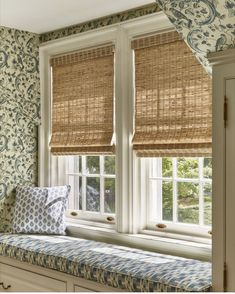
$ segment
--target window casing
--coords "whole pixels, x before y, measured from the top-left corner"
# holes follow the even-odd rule
[[[172,30],[172,26],[163,14],[145,17],[141,20],[132,21],[121,25],[117,25],[82,34],[71,38],[69,42],[61,40],[56,41],[53,45],[41,49],[41,53],[44,57],[41,65],[44,83],[42,96],[46,97],[50,96],[51,91],[50,86],[50,71],[48,65],[48,59],[52,54],[80,49],[77,47],[81,47],[93,46],[107,42],[112,42],[115,47],[115,109],[116,109],[115,118],[116,149],[115,180],[115,222],[112,229],[120,233],[136,234],[147,230],[152,232],[156,232],[156,224],[159,220],[150,217],[155,214],[149,210],[151,206],[149,199],[149,176],[150,166],[157,159],[153,159],[151,164],[149,159],[138,159],[132,149],[132,140],[134,128],[134,80],[133,76],[134,68],[134,54],[131,48],[131,40],[137,36],[164,30]],[[64,184],[68,183],[68,177],[73,177],[78,176],[86,178],[90,177],[84,169],[78,175],[70,170],[62,157],[51,156],[48,146],[51,126],[50,123],[50,112],[51,106],[49,102],[44,98],[41,108],[42,118],[43,123],[40,129],[40,185],[49,185]],[[79,214],[73,218],[79,223],[79,219],[91,220],[96,224],[100,222],[107,222],[107,216],[104,211],[98,216],[96,212],[87,213],[84,209],[80,219]],[[211,237],[207,233],[209,228],[195,228],[195,234],[188,230],[174,229],[168,225],[162,232],[167,234],[171,231],[189,235]],[[70,207],[69,213],[80,206],[78,202]],[[97,177],[102,178],[103,176],[101,172]],[[81,185],[85,186],[85,178]],[[109,176],[114,179],[114,174]]]

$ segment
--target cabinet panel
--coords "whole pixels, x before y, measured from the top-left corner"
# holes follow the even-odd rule
[[[75,285],[74,288],[74,292],[96,292],[96,291],[86,288]]]
[[[226,241],[225,254],[225,259],[227,270],[227,275],[225,283],[227,285],[225,290],[235,292],[235,236],[234,232],[235,216],[235,193],[234,195],[235,187],[235,129],[235,78],[233,79],[227,79],[226,84],[226,94],[228,106],[227,108],[228,114],[228,121],[226,129],[226,197],[225,201],[226,207],[226,226],[225,237]]]
[[[7,290],[0,286],[0,292],[57,292],[66,292],[67,288],[65,282],[54,279],[37,274],[17,268],[8,265],[0,264],[0,283],[3,282],[5,287],[10,286]]]
[[[116,288],[92,281],[83,279],[81,278],[75,278],[74,281],[74,292],[130,292],[126,289],[120,289]]]

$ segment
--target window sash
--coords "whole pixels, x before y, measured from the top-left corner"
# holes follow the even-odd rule
[[[140,159],[145,161],[146,168],[147,172],[146,181],[146,188],[147,212],[147,216],[148,216],[146,220],[147,228],[151,230],[158,230],[155,226],[159,223],[166,224],[167,227],[163,230],[159,228],[159,231],[172,232],[198,235],[207,236],[208,238],[208,233],[212,226],[204,224],[204,208],[203,189],[203,185],[206,183],[212,184],[212,179],[206,178],[203,177],[203,158],[198,159],[199,174],[199,178],[179,178],[177,175],[177,159],[175,158],[172,159],[172,177],[153,176],[152,171],[153,165],[158,170],[157,174],[160,175],[162,170],[162,159],[158,158],[152,159]],[[194,183],[199,185],[199,224],[182,223],[177,221],[177,212],[178,208],[177,197],[177,183]],[[151,183],[153,181],[157,182],[164,181],[170,181],[173,185],[173,221],[167,221],[162,219],[162,192],[160,183],[156,183],[157,191],[157,196],[152,194]]]
[[[105,179],[112,179],[116,180],[116,175],[106,174],[104,170],[104,156],[99,156],[99,163],[100,173],[87,173],[87,160],[86,156],[81,156],[81,172],[73,172],[74,169],[75,159],[72,155],[69,158],[65,159],[67,161],[67,165],[65,173],[69,183],[71,185],[72,189],[70,196],[69,202],[71,203],[68,210],[67,215],[69,217],[73,217],[74,211],[80,219],[94,220],[96,221],[107,222],[107,216],[111,217],[115,219],[115,213],[109,212],[105,212],[105,206],[104,208],[105,200]],[[87,189],[87,178],[99,178],[100,184],[100,195],[99,199],[100,205],[100,211],[88,211],[86,205],[87,201],[87,197],[86,193]],[[81,182],[82,186],[79,185],[79,190],[81,189],[82,192],[81,196],[82,200],[82,206],[80,210],[79,203],[79,191],[77,196],[76,193],[78,192],[73,191],[75,184],[75,180],[78,180],[78,184],[81,177]],[[79,162],[77,168],[80,169]],[[116,198],[116,191],[115,193],[115,200]],[[113,223],[115,221],[110,221]]]

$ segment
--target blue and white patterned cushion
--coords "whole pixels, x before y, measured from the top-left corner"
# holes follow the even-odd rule
[[[66,236],[15,235],[9,234],[0,234],[0,255],[12,258],[17,260],[46,268],[55,270],[78,277],[97,282],[102,284],[132,292],[199,292],[210,291],[212,278],[211,269],[211,263],[156,253],[99,242]]]
[[[37,187],[28,187],[18,186],[16,190],[16,199],[15,210],[13,220],[13,233],[30,233],[51,234],[55,234],[64,235],[66,227],[65,225],[64,216],[67,201],[70,190],[70,186],[46,187],[41,188]]]

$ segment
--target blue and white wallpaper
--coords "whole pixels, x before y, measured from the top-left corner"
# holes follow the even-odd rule
[[[39,82],[39,36],[34,34],[3,27],[0,27],[0,124],[0,231],[9,231],[11,222],[14,198],[14,190],[17,184],[30,185],[35,185],[37,182],[37,126],[39,122],[40,83]]]
[[[208,52],[214,52],[224,50],[235,47],[235,0],[156,0],[156,1],[180,34],[199,60],[204,66],[209,74],[211,74],[211,68],[206,57]]]

